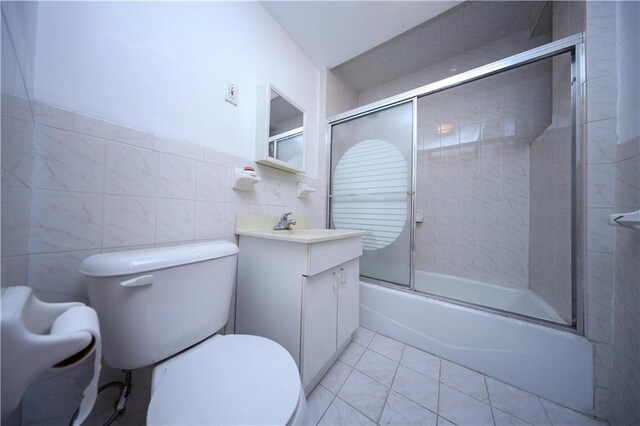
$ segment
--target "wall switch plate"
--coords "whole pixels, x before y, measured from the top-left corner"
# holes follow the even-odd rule
[[[225,100],[230,103],[234,105],[237,105],[238,99],[238,89],[235,84],[232,83],[227,81],[226,84],[226,89]]]
[[[418,223],[423,223],[424,219],[424,215],[423,210],[419,209],[416,209],[415,214],[415,222]]]

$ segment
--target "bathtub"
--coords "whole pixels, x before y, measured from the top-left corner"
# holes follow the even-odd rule
[[[556,311],[539,296],[528,288],[502,285],[487,283],[453,276],[422,271],[415,271],[415,289],[422,292],[449,298],[505,311],[513,312],[562,324],[568,324]]]
[[[575,334],[442,301],[416,293],[392,289],[378,285],[360,282],[360,324],[372,330],[465,366],[550,400],[588,414],[593,414],[593,357],[591,344],[584,338]]]

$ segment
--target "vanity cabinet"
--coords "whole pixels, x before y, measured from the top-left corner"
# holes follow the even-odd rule
[[[359,323],[359,258],[362,253],[362,239],[361,235],[327,241],[311,242],[285,241],[244,235],[240,235],[236,311],[236,333],[259,335],[276,341],[288,350],[298,366],[305,391],[310,392],[346,346]]]

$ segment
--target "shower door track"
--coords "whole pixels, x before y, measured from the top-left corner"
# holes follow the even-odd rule
[[[584,196],[583,179],[576,178],[583,164],[583,132],[579,123],[583,122],[585,102],[585,66],[584,33],[578,33],[462,73],[329,117],[326,140],[327,170],[327,227],[330,221],[331,181],[331,127],[335,125],[407,102],[413,102],[413,152],[411,189],[408,193],[412,196],[411,209],[410,286],[406,287],[384,281],[370,280],[377,284],[398,290],[421,294],[436,299],[506,316],[542,324],[550,327],[584,335],[584,296],[583,284],[578,281],[577,259],[579,250],[584,257],[584,239],[583,232],[585,221],[583,211],[576,206],[583,204]],[[566,325],[498,309],[486,307],[462,301],[415,291],[415,270],[414,266],[415,248],[415,202],[417,135],[417,98],[436,93],[559,55],[564,53],[571,53],[572,137],[572,217],[571,254],[572,324]]]

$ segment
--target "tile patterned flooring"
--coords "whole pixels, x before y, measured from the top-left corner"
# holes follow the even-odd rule
[[[544,399],[418,349],[360,327],[354,334],[352,341],[308,397],[308,424],[315,425],[496,425],[606,425],[606,423],[571,410]]]

